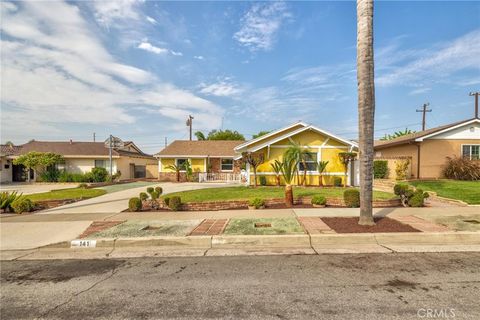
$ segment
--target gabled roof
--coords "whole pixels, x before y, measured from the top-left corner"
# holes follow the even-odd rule
[[[109,156],[109,149],[105,147],[104,142],[87,142],[65,141],[36,141],[34,140],[22,145],[14,146],[14,152],[7,153],[8,155],[15,156],[25,154],[32,151],[41,152],[50,152],[64,156]],[[123,156],[149,157],[153,156],[141,152],[135,145],[135,149],[139,151],[138,153],[130,151],[117,149],[112,149],[112,155],[116,157]],[[9,146],[2,146],[2,153],[9,150]]]
[[[298,122],[289,126],[273,131],[268,134],[244,143],[236,147],[234,151],[239,152],[250,149],[248,147],[259,142],[263,142],[252,150],[253,151],[259,150],[269,145],[300,133],[305,131],[310,130],[317,132],[326,136],[342,142],[353,147],[358,147],[357,143],[353,141],[344,139],[329,132],[312,125],[302,122]],[[272,137],[282,133],[283,131],[285,134],[272,138]],[[294,130],[289,130],[295,127],[298,126],[300,127]]]
[[[164,149],[154,155],[159,158],[189,156],[194,157],[234,157],[235,155],[234,148],[244,141],[226,140],[204,140],[200,141],[180,140],[175,140]]]
[[[416,142],[420,142],[427,138],[429,138],[439,134],[453,130],[462,126],[474,123],[480,123],[480,119],[476,118],[471,118],[473,119],[464,120],[445,125],[440,126],[402,136],[391,140],[381,140],[375,141],[375,148],[383,148],[398,145],[406,144]]]

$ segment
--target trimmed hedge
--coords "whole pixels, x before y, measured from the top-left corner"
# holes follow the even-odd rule
[[[348,207],[355,208],[360,207],[360,192],[356,189],[348,189],[346,190],[345,190],[343,195],[345,204]]]
[[[141,211],[142,207],[142,202],[139,197],[134,197],[129,200],[129,211],[134,212],[136,212]]]
[[[311,202],[312,205],[326,205],[326,198],[322,195],[316,195],[312,197]]]
[[[168,207],[173,211],[178,211],[181,209],[182,201],[181,203],[181,198],[177,196],[172,196],[169,200]]]
[[[265,206],[265,201],[263,199],[259,198],[254,198],[249,201],[249,206],[251,206],[255,208],[256,209],[258,209]]]

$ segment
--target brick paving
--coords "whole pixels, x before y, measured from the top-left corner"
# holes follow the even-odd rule
[[[123,221],[95,221],[90,224],[90,225],[80,236],[79,238],[85,238],[92,234],[111,228],[119,224],[125,222]]]
[[[331,229],[328,225],[323,222],[320,217],[298,217],[297,219],[306,231],[310,234],[321,234],[332,233],[336,233],[335,231]]]
[[[221,234],[224,230],[228,222],[228,219],[205,219],[189,234],[191,235],[196,236],[205,235],[217,235]]]
[[[422,231],[423,232],[441,232],[450,231],[450,229],[445,226],[436,224],[427,220],[422,219],[416,216],[410,215],[409,216],[405,216],[391,217],[394,219],[402,223],[407,224],[418,230]]]

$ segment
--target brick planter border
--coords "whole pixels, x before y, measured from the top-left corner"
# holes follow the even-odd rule
[[[213,211],[224,210],[247,209],[249,200],[228,200],[226,201],[191,202],[182,204],[181,211]],[[401,203],[399,199],[391,199],[389,200],[379,200],[373,201],[373,207],[400,207]],[[342,198],[328,198],[326,205],[330,207],[346,207]],[[266,207],[282,205],[284,204],[284,198],[275,198],[273,199],[265,199],[265,203]],[[311,205],[311,197],[299,197],[294,200],[294,205]],[[142,211],[154,211],[151,205],[151,201],[147,200],[142,203]],[[159,202],[159,209],[164,210],[169,209],[163,202]]]

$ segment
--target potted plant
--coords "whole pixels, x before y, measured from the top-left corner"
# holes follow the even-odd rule
[[[257,198],[253,198],[255,199],[250,200],[248,206],[248,207],[250,210],[259,209],[264,209],[265,207],[265,202],[263,199]]]
[[[320,195],[316,195],[312,197],[311,202],[312,206],[316,208],[324,208],[326,205],[326,199],[324,196]]]

